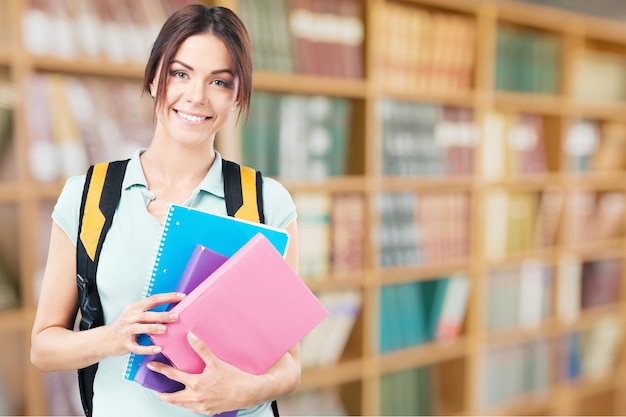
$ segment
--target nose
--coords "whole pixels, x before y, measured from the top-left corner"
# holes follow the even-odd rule
[[[207,87],[205,83],[200,80],[194,80],[189,83],[186,95],[186,100],[190,103],[204,105],[207,100]]]

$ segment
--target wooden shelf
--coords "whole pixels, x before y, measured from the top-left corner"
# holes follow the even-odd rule
[[[469,191],[473,184],[472,178],[464,176],[452,177],[454,176],[424,177],[413,177],[385,176],[380,181],[380,188],[382,192],[421,192],[444,191]]]
[[[260,71],[255,71],[253,79],[253,85],[254,89],[278,93],[286,93],[309,94],[358,99],[366,99],[368,86],[365,80],[359,79],[351,79],[324,77],[292,73],[271,73]]]
[[[30,55],[29,59],[34,70],[49,72],[56,72],[68,74],[92,76],[112,78],[125,78],[139,80],[143,79],[144,68],[143,64],[123,62],[117,63],[105,60],[93,59],[60,59],[55,57]]]
[[[453,261],[409,266],[386,267],[378,269],[378,274],[381,285],[386,285],[424,280],[431,278],[446,276],[461,271],[467,271],[469,268],[469,259],[461,259]]]
[[[337,386],[343,384],[361,380],[363,376],[363,362],[359,358],[354,360],[342,361],[333,366],[313,368],[304,368],[302,374],[302,380],[296,391],[298,392],[305,391],[332,386]]]
[[[427,343],[412,348],[404,349],[381,355],[379,360],[381,372],[386,373],[396,372],[405,369],[409,369],[436,364],[447,361],[464,358],[467,354],[467,345],[464,339],[460,338],[453,342],[449,343]]]

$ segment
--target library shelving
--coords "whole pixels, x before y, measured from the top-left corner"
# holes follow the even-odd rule
[[[384,415],[626,415],[626,393],[623,333],[626,303],[626,25],[539,5],[501,0],[222,0],[203,3],[228,6],[240,12],[251,33],[255,58],[253,108],[247,125],[228,125],[216,142],[223,156],[257,166],[281,181],[299,203],[303,278],[328,306],[332,319],[303,339],[303,378],[295,394],[281,400],[283,414]],[[151,107],[141,93],[142,64],[155,34],[169,12],[187,1],[149,1],[99,0],[95,2],[0,0],[0,347],[0,415],[74,414],[75,390],[67,373],[41,374],[31,366],[28,353],[39,277],[46,257],[52,207],[67,175],[81,174],[90,162],[121,157],[150,139]],[[93,25],[100,27],[104,41],[94,38]]]

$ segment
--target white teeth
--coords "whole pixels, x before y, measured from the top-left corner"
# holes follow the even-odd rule
[[[203,117],[195,116],[183,113],[179,111],[178,110],[178,115],[184,119],[191,122],[198,122],[202,121],[206,119],[206,117]]]

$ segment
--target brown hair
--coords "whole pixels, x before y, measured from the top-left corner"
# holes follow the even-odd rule
[[[192,36],[205,33],[214,35],[223,41],[233,61],[235,74],[239,79],[237,95],[239,106],[238,119],[245,110],[247,119],[249,111],[250,99],[252,88],[252,62],[250,41],[248,33],[244,25],[237,15],[228,8],[220,7],[208,7],[198,4],[192,4],[179,9],[169,17],[162,27],[153,45],[144,73],[143,88],[146,93],[151,94],[150,85],[153,81],[160,63],[160,77],[158,81],[155,103],[156,108],[163,103],[167,86],[168,68],[182,43],[188,38]]]

